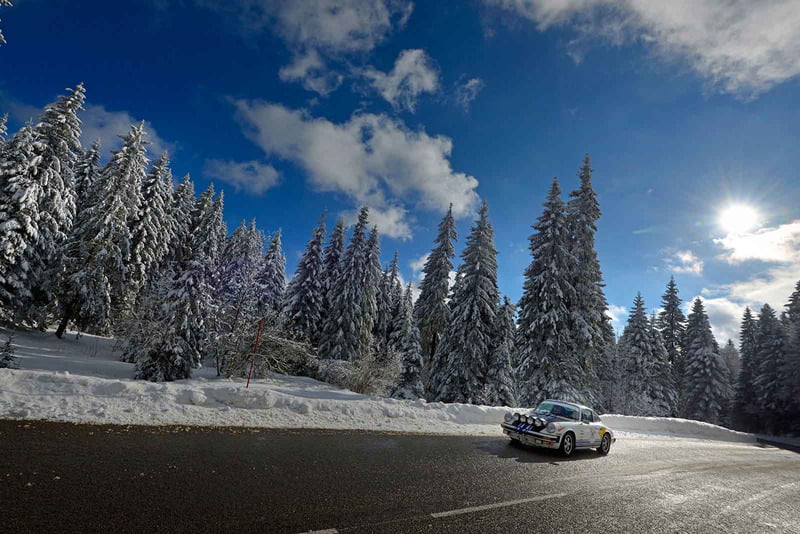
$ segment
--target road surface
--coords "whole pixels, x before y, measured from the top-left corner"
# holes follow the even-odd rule
[[[510,445],[505,438],[434,436],[311,430],[208,429],[184,427],[115,427],[36,422],[0,421],[0,533],[126,532],[335,533],[437,533],[622,532],[800,532],[800,454],[769,447],[683,439],[620,437],[607,457],[583,450],[567,461],[553,453]]]

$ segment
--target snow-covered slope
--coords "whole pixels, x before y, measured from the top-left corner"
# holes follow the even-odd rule
[[[213,369],[199,369],[195,378],[168,383],[155,383],[133,380],[133,365],[119,362],[112,339],[90,336],[76,339],[73,333],[59,341],[52,333],[17,332],[15,342],[20,370],[0,369],[0,417],[98,423],[133,424],[170,424],[384,430],[406,432],[493,435],[501,435],[499,424],[508,408],[398,400],[362,395],[307,378],[276,375],[268,379],[255,380],[247,390],[243,380],[217,378]],[[604,415],[603,420],[614,430],[626,433],[752,442],[756,437],[701,422],[678,419]],[[0,331],[0,341],[4,341],[6,332]]]

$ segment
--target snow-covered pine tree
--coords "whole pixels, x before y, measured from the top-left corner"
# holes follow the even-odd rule
[[[516,406],[515,387],[511,365],[511,355],[514,349],[514,342],[516,331],[514,319],[516,308],[508,297],[504,297],[503,303],[499,308],[496,318],[493,343],[487,367],[486,391],[484,395],[486,404],[494,406]]]
[[[170,251],[166,257],[167,262],[178,262],[191,255],[193,219],[193,214],[196,202],[194,184],[191,180],[190,175],[186,174],[174,190],[172,197],[171,210],[175,238],[170,245]]]
[[[746,307],[742,319],[740,331],[740,347],[741,367],[736,384],[733,406],[730,419],[737,429],[751,432],[757,430],[755,423],[760,412],[757,403],[757,399],[754,382],[758,372],[757,338],[758,328],[758,322],[753,316],[750,308]]]
[[[761,415],[760,419],[763,423],[763,430],[772,433],[781,431],[780,422],[784,406],[782,401],[783,371],[785,363],[785,332],[772,307],[765,303],[759,314],[756,342],[757,346],[756,356],[757,362],[757,370],[754,382],[758,408]]]
[[[384,271],[380,281],[380,289],[377,300],[377,317],[374,332],[376,347],[380,352],[395,348],[389,346],[395,324],[395,320],[401,312],[403,292],[399,277],[399,263],[398,252],[395,251],[393,259],[388,268]]]
[[[141,186],[142,205],[131,228],[131,255],[128,267],[129,271],[128,284],[128,305],[135,305],[138,296],[153,276],[152,271],[159,267],[169,251],[170,244],[175,237],[171,234],[172,229],[168,219],[171,200],[171,189],[166,189],[168,183],[166,177],[171,175],[168,156],[163,153],[152,166]]]
[[[75,165],[76,212],[79,212],[87,207],[91,202],[91,197],[94,193],[100,174],[99,168],[100,156],[100,149],[99,140],[96,140],[89,149],[83,151]]]
[[[736,385],[741,367],[741,362],[738,351],[732,340],[729,339],[723,348],[721,349],[720,354],[725,364],[728,375],[729,384],[732,388]],[[729,398],[733,399],[733,389],[729,393]]]
[[[10,0],[0,0],[0,7],[12,7],[13,4],[12,4]],[[0,44],[6,44],[6,41],[1,29],[0,30]]]
[[[195,200],[191,213],[191,224],[188,237],[191,241],[191,257],[197,258],[202,257],[212,264],[217,261],[224,245],[224,241],[219,241],[219,222],[217,218],[217,207],[215,201],[215,190],[212,182],[203,193]],[[185,195],[187,191],[179,189],[179,193]]]
[[[585,375],[587,391],[583,392],[585,399],[594,401],[596,397],[595,391],[598,385],[597,367],[601,358],[605,356],[604,346],[607,340],[604,334],[605,317],[608,306],[603,287],[603,280],[595,245],[596,224],[601,215],[599,203],[591,182],[592,172],[590,157],[586,154],[583,165],[578,174],[581,184],[577,190],[572,191],[566,209],[568,225],[571,237],[570,249],[577,262],[571,276],[571,282],[575,290],[575,299],[570,305],[575,336],[576,350]]]
[[[364,300],[362,305],[363,315],[361,328],[359,334],[359,354],[363,356],[369,354],[376,354],[373,333],[378,313],[378,300],[382,272],[380,261],[380,242],[377,226],[373,226],[366,244],[366,257],[365,261],[366,269],[362,283],[363,287]]]
[[[673,373],[677,390],[679,410],[682,410],[682,403],[683,381],[685,373],[685,364],[682,345],[685,336],[686,318],[681,308],[682,301],[679,296],[677,286],[673,277],[671,277],[661,301],[661,311],[658,315],[657,324],[666,348]]]
[[[462,274],[462,279],[453,298],[450,322],[434,357],[443,361],[443,365],[431,379],[434,401],[480,404],[483,400],[487,368],[493,340],[499,296],[497,281],[497,251],[494,245],[494,230],[488,218],[488,205],[484,202],[479,212],[479,216],[472,228],[462,255],[463,262],[459,270]]]
[[[75,320],[80,329],[90,328],[94,331],[105,332],[111,324],[113,310],[119,309],[128,286],[128,265],[130,257],[131,237],[129,222],[138,212],[141,196],[140,187],[146,164],[143,124],[132,126],[131,130],[123,139],[122,147],[112,153],[112,157],[103,169],[94,194],[92,204],[81,211],[64,250],[64,269],[59,284],[59,301],[61,320],[56,336],[62,336],[70,321]]]
[[[29,316],[28,309],[32,298],[31,289],[30,268],[36,257],[36,244],[39,234],[39,200],[43,191],[37,166],[40,160],[35,157],[34,134],[31,125],[26,125],[9,140],[0,147],[0,244],[0,317],[15,323]]]
[[[669,361],[668,354],[657,326],[657,320],[654,313],[649,320],[651,344],[651,361],[648,392],[648,396],[650,400],[650,416],[672,417],[678,416],[677,405],[677,397],[674,378]]]
[[[652,405],[650,395],[651,384],[650,380],[654,356],[653,351],[654,343],[651,334],[651,328],[649,323],[641,294],[637,293],[624,330],[619,342],[619,350],[622,386],[621,390],[622,396],[618,401],[624,415],[652,415]]]
[[[452,259],[455,255],[455,250],[453,242],[457,240],[457,236],[451,204],[446,215],[439,224],[437,236],[435,240],[435,246],[426,260],[422,272],[422,280],[420,284],[420,293],[414,308],[415,319],[420,331],[420,338],[423,354],[423,360],[425,367],[430,370],[433,366],[432,361],[439,342],[448,324],[450,308],[447,304],[450,287],[450,273],[453,269]]]
[[[324,294],[323,303],[322,326],[326,323],[334,298],[332,292],[341,275],[342,267],[342,261],[344,253],[345,233],[345,223],[343,218],[339,218],[333,230],[329,235],[328,243],[325,248],[324,253],[324,269],[323,288]]]
[[[284,311],[291,329],[302,339],[308,340],[316,347],[319,343],[321,335],[325,288],[323,245],[326,234],[324,213],[320,218],[315,228],[286,291]]]
[[[0,146],[6,141],[7,133],[7,129],[8,113],[3,114],[5,115],[0,116]],[[1,3],[4,0],[0,0]]]
[[[18,367],[17,359],[15,355],[15,350],[13,344],[14,335],[12,331],[7,334],[7,339],[0,349],[0,368],[7,368],[14,369]]]
[[[398,314],[395,318],[392,330],[392,345],[401,357],[401,371],[398,383],[393,389],[391,396],[395,398],[410,400],[416,400],[424,397],[424,389],[422,379],[422,357],[418,329],[414,323],[411,284],[409,283],[401,300]]]
[[[283,299],[287,284],[285,272],[286,259],[282,251],[281,232],[279,228],[273,235],[263,261],[261,271],[257,279],[260,293],[259,302],[262,316],[275,320],[283,304]]]
[[[368,222],[368,208],[362,206],[350,240],[342,259],[341,274],[330,282],[334,284],[329,294],[331,306],[326,317],[320,352],[321,358],[354,361],[361,356],[360,336],[364,323],[364,308],[366,297],[363,285],[368,267],[368,255],[366,231]]]
[[[785,354],[785,361],[783,371],[783,385],[782,394],[789,431],[796,432],[800,431],[800,306],[800,281],[798,281],[787,305],[787,326]]]
[[[721,416],[724,409],[726,381],[724,365],[716,349],[716,344],[704,306],[700,298],[696,298],[688,317],[683,346],[685,350],[684,409],[686,418],[717,424],[721,423]]]
[[[36,244],[36,261],[31,264],[32,288],[40,326],[44,319],[42,315],[49,304],[56,279],[62,268],[63,247],[74,222],[76,206],[74,171],[78,156],[82,151],[80,143],[81,122],[76,113],[83,108],[85,93],[82,83],[74,89],[67,89],[69,93],[46,107],[34,129],[36,155],[39,160],[38,170],[42,193],[39,199],[39,234]]]
[[[543,212],[534,226],[535,233],[530,236],[530,248],[533,260],[526,270],[522,297],[519,304],[517,347],[521,361],[519,373],[522,393],[521,404],[535,407],[542,399],[551,398],[582,402],[592,400],[585,398],[585,378],[581,360],[576,353],[575,336],[573,329],[573,319],[569,306],[577,300],[571,277],[577,269],[575,256],[570,251],[571,239],[558,181],[554,178],[546,199]]]

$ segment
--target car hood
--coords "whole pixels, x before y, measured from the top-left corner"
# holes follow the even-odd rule
[[[539,417],[547,421],[548,423],[553,422],[577,422],[576,420],[564,417],[551,414],[532,411],[528,414],[535,417]]]

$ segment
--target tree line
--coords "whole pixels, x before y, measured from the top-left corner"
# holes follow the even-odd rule
[[[136,377],[156,381],[188,378],[199,365],[215,365],[220,375],[245,374],[257,326],[261,322],[264,342],[257,358],[257,373],[275,369],[312,376],[357,389],[409,399],[425,398],[432,401],[531,406],[548,397],[587,403],[603,411],[642,415],[679,416],[755,429],[770,428],[796,411],[800,362],[800,285],[781,315],[765,305],[757,318],[746,310],[738,356],[731,341],[721,349],[714,338],[701,300],[696,298],[686,318],[674,279],[669,281],[658,316],[649,316],[638,294],[619,340],[611,325],[594,238],[601,211],[592,183],[591,161],[587,154],[577,174],[579,184],[564,201],[559,180],[554,178],[529,238],[531,261],[524,273],[523,295],[516,305],[500,294],[497,278],[497,252],[487,203],[480,206],[456,268],[456,228],[451,209],[443,218],[424,266],[416,302],[410,285],[402,286],[397,253],[388,265],[381,265],[380,236],[364,206],[350,231],[340,218],[329,233],[324,213],[313,229],[293,277],[287,278],[280,229],[266,236],[253,222],[243,222],[229,235],[223,216],[224,197],[210,186],[198,196],[188,174],[176,185],[166,153],[150,161],[143,123],[134,125],[103,165],[99,145],[81,146],[79,117],[86,96],[82,84],[45,108],[37,123],[28,123],[6,141],[5,120],[0,121],[0,316],[6,324],[44,327],[56,323],[59,337],[71,326],[81,331],[118,336],[124,360],[136,363]]]

